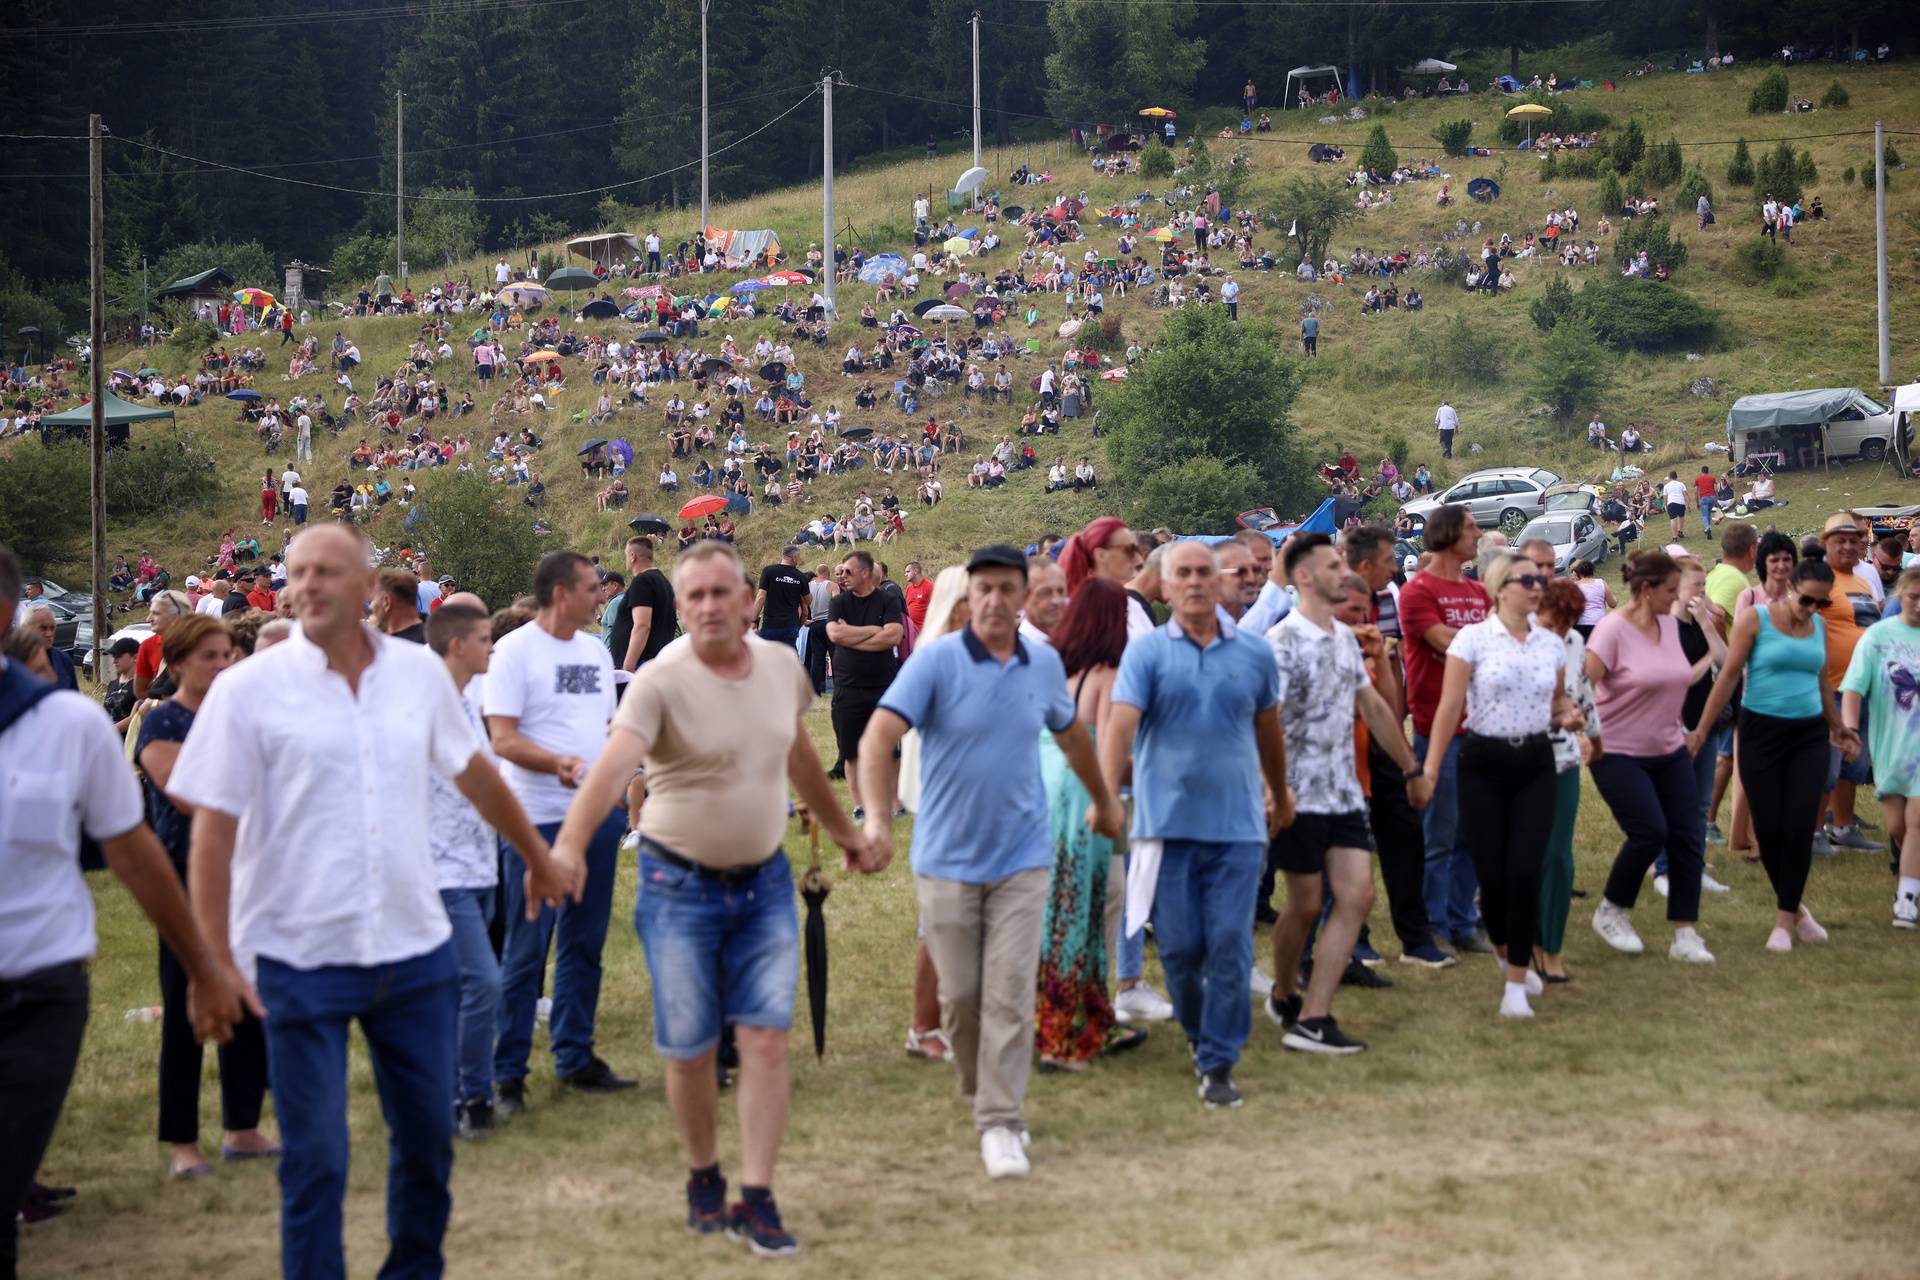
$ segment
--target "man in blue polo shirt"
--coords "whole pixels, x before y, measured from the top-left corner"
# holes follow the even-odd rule
[[[1249,981],[1253,958],[1251,928],[1265,840],[1293,820],[1293,796],[1287,785],[1284,738],[1278,712],[1278,673],[1272,654],[1259,638],[1236,627],[1217,607],[1220,580],[1214,551],[1197,541],[1169,545],[1161,574],[1173,614],[1167,625],[1129,641],[1114,684],[1112,726],[1100,736],[1101,765],[1110,784],[1119,783],[1132,753],[1134,813],[1130,839],[1135,860],[1161,851],[1152,900],[1159,950],[1175,1012],[1193,1048],[1201,1098],[1209,1109],[1242,1105],[1231,1072],[1250,1031]]]
[[[1023,1176],[1029,1171],[1022,1106],[1033,1054],[1033,1015],[1042,926],[1053,859],[1039,756],[1039,732],[1049,730],[1093,797],[1089,822],[1101,835],[1118,836],[1124,813],[1102,776],[1087,730],[1078,722],[1060,658],[1053,649],[1021,640],[1017,621],[1027,593],[1027,558],[1013,547],[991,546],[975,552],[968,563],[968,627],[919,647],[884,694],[859,743],[868,839],[882,865],[890,857],[898,775],[893,750],[910,727],[921,731],[922,792],[911,857],[927,941],[938,975],[942,1023],[981,1136],[981,1155],[989,1177]]]

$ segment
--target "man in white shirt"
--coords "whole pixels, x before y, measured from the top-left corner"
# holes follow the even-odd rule
[[[296,420],[296,460],[311,463],[313,457],[311,443],[312,417],[302,409]]]
[[[304,526],[307,519],[309,504],[309,495],[307,490],[297,482],[289,490],[287,497],[292,512],[293,522],[296,527]]]
[[[661,240],[656,230],[649,230],[644,241],[646,256],[646,264],[645,269],[647,273],[657,273],[662,269],[661,252]]]
[[[189,1010],[198,1038],[225,1043],[242,1014],[242,990],[215,961],[162,846],[144,821],[141,789],[123,759],[121,744],[105,711],[81,694],[51,688],[18,664],[0,658],[0,880],[0,1076],[0,1255],[0,1274],[13,1276],[17,1263],[17,1219],[56,1124],[78,1060],[90,1002],[87,963],[97,950],[93,899],[82,874],[81,837],[99,842],[107,864],[126,885],[190,975]],[[9,549],[0,545],[0,636],[11,630],[23,584],[18,564]]]
[[[535,570],[536,621],[504,636],[494,652],[484,686],[483,707],[492,746],[505,763],[505,777],[539,831],[541,853],[557,833],[575,789],[602,748],[617,701],[612,659],[603,641],[586,631],[599,617],[599,578],[589,559],[571,551],[555,551],[543,557]],[[624,810],[615,807],[605,814],[587,847],[585,884],[580,900],[530,915],[520,887],[519,842],[511,837],[503,850],[507,927],[502,953],[502,1000],[494,1059],[495,1107],[507,1117],[523,1111],[535,1013],[551,941],[555,953],[550,1030],[556,1071],[562,1081],[585,1092],[609,1092],[633,1087],[636,1082],[618,1075],[593,1052],[603,948],[610,916],[619,845],[627,826]]]
[[[1453,458],[1452,450],[1454,438],[1459,426],[1458,412],[1444,399],[1436,412],[1435,424],[1444,458]]]
[[[1671,537],[1676,541],[1683,540],[1689,490],[1687,484],[1679,479],[1676,471],[1670,471],[1669,476],[1661,486],[1662,498],[1670,523]]]
[[[548,849],[483,754],[444,669],[426,648],[375,633],[361,620],[375,583],[366,537],[344,526],[326,525],[298,538],[288,556],[298,627],[293,635],[223,675],[204,703],[174,766],[169,792],[195,809],[189,869],[194,909],[219,964],[257,995],[268,1044],[271,1079],[285,1152],[280,1166],[282,1263],[286,1275],[345,1275],[341,1218],[350,1147],[346,1110],[348,1039],[355,1019],[365,1036],[390,1133],[389,1250],[383,1274],[439,1275],[450,1201],[457,978],[448,920],[435,886],[428,827],[428,776],[448,776],[491,824],[535,849],[532,895],[557,898],[571,890],[551,874]]]

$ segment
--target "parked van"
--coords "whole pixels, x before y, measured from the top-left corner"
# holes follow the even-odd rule
[[[1767,455],[1777,467],[1815,466],[1823,452],[1828,461],[1858,457],[1874,462],[1885,456],[1896,436],[1894,412],[1854,387],[1764,394],[1741,397],[1728,413],[1728,443],[1734,463],[1746,462],[1750,455]]]

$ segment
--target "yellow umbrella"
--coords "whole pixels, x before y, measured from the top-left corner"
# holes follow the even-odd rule
[[[547,350],[543,350],[522,358],[522,363],[559,361],[561,358],[557,352]]]
[[[1505,114],[1509,118],[1523,118],[1547,116],[1552,114],[1552,109],[1542,104],[1526,103],[1514,107]]]
[[[955,236],[946,241],[943,247],[949,253],[957,255],[969,253],[972,248],[973,242],[965,237]]]
[[[1137,114],[1143,117],[1165,118],[1169,119],[1176,118],[1176,111],[1162,107],[1149,107],[1140,110]]]

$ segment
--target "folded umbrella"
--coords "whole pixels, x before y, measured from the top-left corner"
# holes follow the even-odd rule
[[[817,1059],[824,1057],[828,987],[828,950],[823,905],[831,890],[820,868],[820,838],[818,826],[803,810],[802,820],[809,833],[810,864],[801,881],[801,895],[807,910],[803,930],[803,949],[806,967],[808,1004]]]

